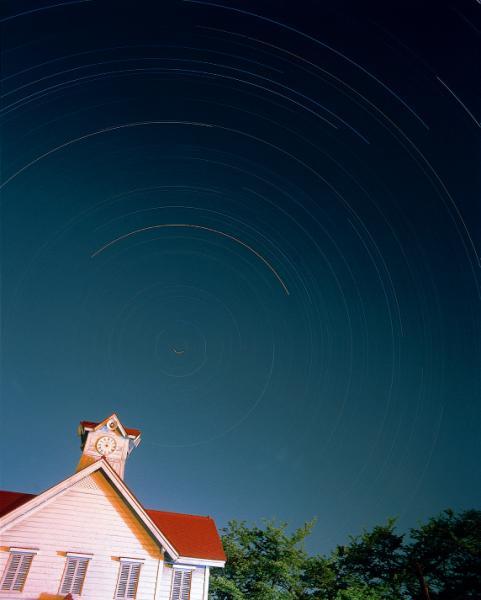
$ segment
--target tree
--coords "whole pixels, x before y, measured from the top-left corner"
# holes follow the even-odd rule
[[[311,600],[344,600],[338,596],[339,588],[339,575],[335,558],[318,555],[308,558],[305,562],[302,577],[304,585],[304,594],[303,598],[307,598]]]
[[[365,531],[360,536],[350,537],[350,543],[344,546],[339,546],[335,553],[337,570],[341,588],[348,589],[356,585],[362,589],[364,587],[377,593],[379,597],[394,600],[403,599],[402,588],[405,565],[403,541],[404,536],[395,533],[395,519],[389,519],[386,525],[376,526],[369,532]]]
[[[354,583],[352,585],[345,589],[338,592],[335,597],[335,600],[383,600],[388,597],[388,590],[379,585],[374,588],[364,584]]]
[[[451,510],[446,510],[439,515],[430,519],[426,524],[410,531],[411,542],[406,547],[406,565],[410,578],[406,578],[407,586],[411,598],[415,600],[472,600],[481,598],[481,510],[469,510],[456,514]]]
[[[307,556],[303,544],[314,523],[308,523],[290,535],[285,524],[277,526],[271,521],[265,522],[263,528],[233,521],[223,530],[223,541],[228,559],[225,571],[213,572],[210,598],[215,600],[481,600],[481,511],[469,510],[456,514],[449,509],[422,525],[409,531],[408,536],[396,533],[394,519],[350,539],[347,544],[339,546],[328,555]]]
[[[308,523],[291,534],[287,533],[287,526],[283,524],[277,526],[271,521],[266,521],[263,527],[249,527],[243,522],[231,521],[223,531],[223,541],[228,560],[224,571],[212,574],[211,597],[216,600],[296,600],[303,597],[304,584],[302,575],[307,557],[303,547],[303,541],[311,531],[313,523]]]

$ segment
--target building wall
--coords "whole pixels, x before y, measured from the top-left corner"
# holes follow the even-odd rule
[[[0,599],[51,600],[64,597],[58,594],[68,551],[94,555],[89,563],[81,598],[87,600],[108,600],[114,597],[120,566],[119,556],[146,560],[142,566],[136,600],[169,600],[172,568],[164,563],[158,543],[154,540],[129,507],[100,472],[96,472],[77,483],[68,491],[2,533],[0,537],[0,575],[3,576],[11,547],[33,547],[39,549],[33,561],[23,592],[0,592]],[[204,568],[194,570],[192,587],[191,600],[203,600]]]

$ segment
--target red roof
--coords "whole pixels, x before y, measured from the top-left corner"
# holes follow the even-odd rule
[[[99,422],[83,421],[80,422],[80,423],[82,427],[91,429],[95,429],[99,424]],[[136,437],[140,435],[141,431],[137,429],[131,428],[124,428],[127,434]]]
[[[212,518],[208,517],[154,510],[146,510],[148,515],[163,534],[181,556],[203,559],[225,561],[226,557],[222,545],[215,523]],[[35,495],[18,492],[0,491],[0,518],[32,499]]]
[[[159,529],[171,543],[181,556],[225,561],[226,557],[222,545],[215,523],[212,518],[205,516],[201,516],[153,510],[146,510],[147,513]]]
[[[31,499],[35,497],[35,495],[17,492],[5,491],[0,491],[0,518],[17,508]]]

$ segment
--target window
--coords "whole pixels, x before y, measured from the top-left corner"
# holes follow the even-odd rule
[[[3,591],[22,591],[31,565],[36,551],[16,549],[11,549],[10,554],[0,588]]]
[[[115,597],[117,599],[135,599],[139,580],[142,563],[139,561],[130,560],[121,558],[121,563],[118,582]]]
[[[86,574],[88,563],[90,559],[90,556],[80,555],[76,555],[72,553],[67,553],[67,560],[59,592],[61,594],[65,594],[72,593],[80,595],[81,594]]]
[[[171,600],[189,600],[190,594],[192,575],[192,570],[180,569],[174,569],[172,587]]]

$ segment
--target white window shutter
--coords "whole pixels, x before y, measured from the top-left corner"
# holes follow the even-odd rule
[[[176,569],[174,571],[172,589],[171,600],[189,600],[190,596],[191,583],[192,579],[192,570]]]
[[[88,559],[78,559],[77,563],[77,567],[72,587],[72,592],[75,594],[81,594],[82,589],[86,574],[88,563]]]
[[[119,578],[116,595],[116,598],[125,598],[126,596],[127,583],[128,583],[130,571],[130,563],[121,563]]]
[[[22,591],[34,556],[34,553],[21,552],[21,553],[12,552],[9,559],[3,579],[1,587],[1,591]]]
[[[182,594],[181,599],[184,600],[188,600],[190,595],[191,583],[192,575],[192,571],[184,571],[183,575],[182,586]]]
[[[123,561],[121,564],[115,599],[135,599],[140,576],[141,563],[137,562],[127,562]]]
[[[129,582],[128,582],[126,598],[130,599],[134,599],[136,595],[137,588],[140,574],[140,570],[141,566],[139,563],[135,564],[136,563],[131,563],[130,568],[131,566],[130,577]]]
[[[67,559],[67,563],[65,569],[63,579],[60,588],[60,593],[63,594],[71,593],[80,594],[82,589],[86,574],[89,559],[87,558],[69,556]]]

